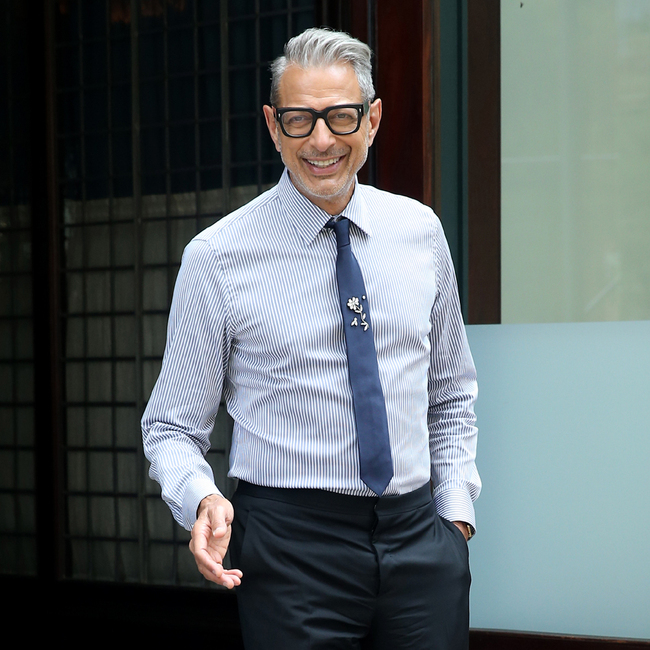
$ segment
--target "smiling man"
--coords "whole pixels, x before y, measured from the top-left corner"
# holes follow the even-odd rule
[[[476,433],[473,405],[476,395],[476,378],[460,312],[454,271],[440,223],[428,206],[357,183],[356,176],[377,133],[382,115],[381,99],[374,99],[369,47],[346,34],[314,28],[292,39],[272,67],[271,104],[263,108],[268,130],[286,168],[277,186],[198,235],[186,248],[175,290],[162,369],[143,418],[144,447],[155,478],[177,521],[193,532],[190,547],[201,574],[215,583],[237,590],[246,649],[385,648],[459,649],[467,647],[469,575],[467,541],[474,529],[473,503],[481,488],[475,465]],[[223,497],[204,458],[222,395],[234,422],[229,475],[240,479],[232,503]],[[229,548],[233,569],[222,565]]]
[[[381,117],[381,99],[369,104],[370,98],[362,97],[354,69],[347,63],[340,63],[325,67],[304,69],[295,65],[288,66],[281,74],[277,96],[272,99],[274,105],[263,107],[270,134],[296,188],[317,206],[332,215],[340,214],[348,203],[354,190],[356,173],[366,161],[368,149],[374,139]],[[315,119],[315,112],[325,110],[324,119]],[[294,109],[308,106],[311,112]],[[339,130],[344,136],[334,132]]]

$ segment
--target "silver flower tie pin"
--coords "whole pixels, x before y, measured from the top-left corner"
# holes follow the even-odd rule
[[[369,324],[366,320],[366,315],[361,305],[359,298],[355,297],[351,297],[347,302],[347,307],[356,314],[359,314],[351,321],[351,326],[357,326],[361,325],[365,332],[368,328]],[[366,300],[365,294],[361,299],[362,300]],[[358,322],[360,317],[360,323]]]

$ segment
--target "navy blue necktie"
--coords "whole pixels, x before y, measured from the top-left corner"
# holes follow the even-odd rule
[[[336,267],[341,309],[343,318],[350,378],[359,446],[361,480],[377,495],[382,495],[393,475],[385,402],[379,378],[377,359],[367,300],[362,273],[350,247],[349,230],[350,223],[346,217],[336,221],[330,220],[327,225],[335,230],[337,242],[337,258]]]

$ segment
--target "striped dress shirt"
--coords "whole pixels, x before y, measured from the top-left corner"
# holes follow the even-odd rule
[[[204,455],[222,397],[234,421],[229,475],[263,486],[290,488],[316,488],[354,495],[374,495],[360,479],[358,447],[336,275],[336,244],[334,231],[324,226],[331,217],[296,190],[286,169],[278,185],[197,235],[186,247],[174,292],[162,368],[142,419],[145,453],[151,464],[150,475],[162,485],[162,495],[179,523],[191,529],[201,499],[218,491]],[[416,201],[358,184],[343,214],[350,220],[351,247],[363,274],[377,352],[380,379],[386,403],[394,475],[384,494],[410,493],[433,479],[435,504],[441,517],[475,524],[473,504],[481,485],[474,461],[477,435],[473,406],[477,392],[476,377],[459,306],[455,274],[440,222],[430,209]]]

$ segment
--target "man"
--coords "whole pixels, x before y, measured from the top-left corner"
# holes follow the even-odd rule
[[[466,542],[474,527],[473,501],[481,489],[474,462],[476,438],[473,409],[477,383],[459,308],[455,277],[441,225],[427,206],[355,182],[381,122],[381,99],[374,99],[369,47],[343,33],[313,28],[290,41],[272,67],[272,105],[263,107],[267,126],[286,168],[278,185],[198,235],[186,248],[174,295],[163,367],[143,418],[145,451],[175,518],[193,533],[190,546],[200,572],[208,579],[237,591],[246,648],[355,648],[363,639],[374,648],[461,648],[467,646],[469,573]],[[229,475],[240,479],[232,504],[219,493],[204,457],[222,393],[234,423]],[[222,567],[229,543],[233,569]]]

